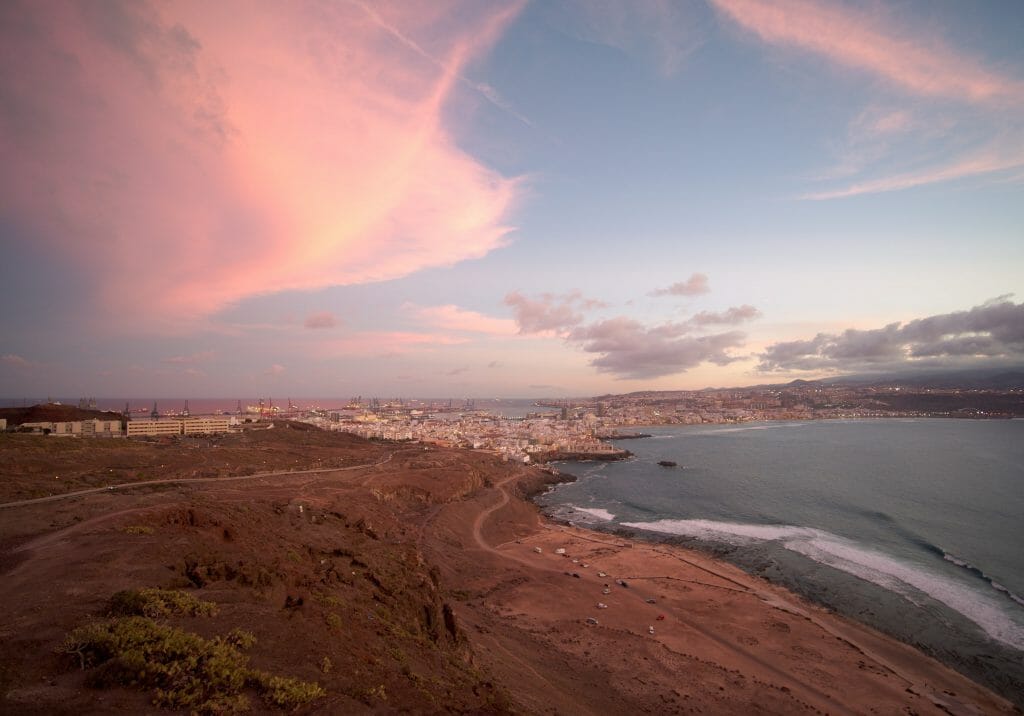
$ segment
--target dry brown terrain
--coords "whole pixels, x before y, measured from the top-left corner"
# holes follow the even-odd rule
[[[111,596],[120,590],[153,587],[180,589],[219,606],[215,616],[171,617],[168,622],[209,638],[242,626],[258,638],[249,655],[258,668],[320,684],[327,693],[300,710],[306,713],[871,713],[1012,713],[1010,704],[905,646],[819,609],[738,570],[681,549],[636,543],[546,523],[520,495],[551,478],[537,470],[507,465],[484,453],[377,443],[279,425],[273,430],[214,440],[158,444],[0,436],[5,503],[47,493],[51,471],[97,491],[70,497],[0,507],[0,712],[34,714],[154,712],[151,692],[135,688],[89,688],[90,674],[60,648],[71,629],[101,618]],[[107,490],[108,483],[134,484],[141,473],[148,485]],[[253,697],[252,710],[274,710]]]

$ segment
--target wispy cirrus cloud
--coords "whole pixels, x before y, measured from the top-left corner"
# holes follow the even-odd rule
[[[33,231],[48,248],[72,257],[92,280],[90,301],[110,327],[167,328],[188,325],[253,295],[384,280],[485,255],[506,242],[510,210],[519,192],[517,181],[501,176],[461,150],[441,118],[447,100],[461,87],[467,66],[490,47],[519,8],[465,0],[420,4],[374,4],[374,18],[357,5],[342,3],[220,3],[207,7],[186,3],[12,3],[0,29],[0,211]],[[432,62],[397,38],[399,34],[429,52]],[[122,298],[144,292],[145,305]]]
[[[210,350],[208,351],[203,351],[187,355],[178,355],[165,358],[160,361],[167,364],[186,365],[193,365],[208,362],[214,359],[216,355],[215,351]]]
[[[819,201],[907,189],[940,182],[979,177],[995,180],[1009,176],[1016,182],[1024,162],[1024,78],[1011,76],[948,44],[935,31],[906,23],[881,6],[851,6],[826,0],[710,0],[722,16],[768,45],[814,54],[843,69],[876,82],[879,93],[887,93],[889,108],[870,107],[852,122],[850,136],[836,166],[821,177],[830,180],[862,175],[844,186],[806,192],[798,198]],[[898,106],[894,97],[903,98],[903,106]]]
[[[1019,104],[1024,98],[1024,82],[989,69],[976,59],[946,45],[938,37],[924,37],[907,28],[895,28],[891,18],[881,14],[849,9],[840,3],[818,0],[711,0],[712,4],[731,20],[768,43],[792,47],[817,54],[846,67],[871,74],[915,94],[975,103]]]
[[[993,148],[982,153],[968,156],[954,162],[919,171],[903,173],[859,182],[838,189],[807,193],[800,198],[811,200],[826,200],[906,189],[938,182],[981,176],[986,176],[1024,168],[1024,145],[1015,151],[1003,153],[1007,150]]]
[[[655,68],[661,74],[669,76],[680,70],[689,55],[703,44],[705,37],[700,21],[699,6],[668,0],[571,0],[565,3],[547,4],[546,9],[553,21],[569,34],[587,41],[612,47]]]
[[[968,310],[936,315],[903,323],[895,322],[876,329],[849,329],[837,334],[821,333],[809,339],[780,342],[770,345],[760,356],[759,370],[766,372],[812,371],[836,373],[868,371],[889,371],[919,367],[940,368],[981,367],[1024,364],[1024,303],[1016,304],[1004,296]]]
[[[411,331],[359,331],[331,340],[320,341],[309,349],[317,358],[332,358],[346,356],[400,355],[409,353],[434,350],[439,347],[450,346],[467,343],[471,340],[467,337],[433,332]]]

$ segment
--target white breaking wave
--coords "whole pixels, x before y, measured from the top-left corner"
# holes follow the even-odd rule
[[[755,431],[770,430],[777,430],[785,428],[794,428],[805,427],[806,423],[781,423],[769,424],[747,425],[734,427],[722,428],[718,427],[694,430],[686,434],[690,435],[716,435]]]
[[[731,523],[706,520],[676,520],[667,519],[650,522],[623,522],[623,526],[738,545],[772,542],[817,562],[853,575],[899,594],[913,603],[914,589],[951,608],[976,624],[993,639],[1019,650],[1024,650],[1024,626],[1014,621],[1003,605],[991,595],[951,579],[819,529],[786,525],[770,525]]]
[[[610,521],[614,519],[615,515],[607,510],[599,508],[584,508],[573,505],[566,505],[574,510],[596,517],[602,520]]]

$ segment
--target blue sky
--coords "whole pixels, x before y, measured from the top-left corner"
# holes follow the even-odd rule
[[[1024,8],[1018,3],[901,2],[861,4],[821,0],[673,2],[453,2],[441,3],[226,4],[214,10],[196,3],[8,4],[0,13],[1,292],[0,395],[197,396],[321,395],[490,396],[575,395],[777,382],[842,373],[1022,366],[1024,359],[1024,61]]]

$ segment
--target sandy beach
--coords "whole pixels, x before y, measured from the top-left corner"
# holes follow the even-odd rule
[[[651,713],[996,713],[1014,712],[1013,705],[910,647],[821,608],[730,565],[679,547],[631,540],[549,522],[519,498],[514,478],[441,512],[433,523],[436,538],[448,545],[437,547],[450,565],[447,576],[475,595],[457,613],[470,631],[480,660],[507,683],[527,685],[518,693],[536,713],[608,713],[628,707]],[[457,554],[449,549],[454,539],[465,545]]]

